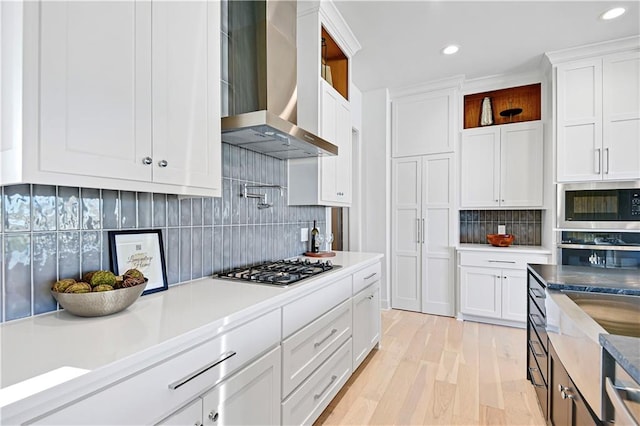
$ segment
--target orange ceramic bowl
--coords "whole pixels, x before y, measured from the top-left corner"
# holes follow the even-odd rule
[[[515,238],[513,234],[486,234],[487,240],[491,245],[498,247],[506,247],[510,246],[513,242]]]

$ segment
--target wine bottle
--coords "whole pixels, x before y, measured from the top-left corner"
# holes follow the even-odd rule
[[[314,219],[313,223],[313,227],[311,231],[311,252],[316,253],[318,253],[319,249],[319,248],[317,244],[317,237],[319,233],[319,231],[316,226],[316,222]]]

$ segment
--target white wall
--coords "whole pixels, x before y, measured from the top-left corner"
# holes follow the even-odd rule
[[[390,162],[391,156],[390,131],[390,109],[389,94],[387,88],[362,93],[361,164],[361,181],[362,205],[361,214],[362,244],[361,251],[383,253],[385,257],[382,264],[381,303],[385,309],[390,307],[390,292],[389,283],[391,235],[390,237],[391,189]]]

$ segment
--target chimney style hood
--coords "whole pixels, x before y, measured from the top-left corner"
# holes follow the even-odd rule
[[[296,44],[297,2],[288,0],[248,1],[228,0],[227,7],[228,52],[226,66],[223,59],[223,81],[228,74],[229,93],[228,100],[229,117],[222,117],[222,141],[234,145],[281,159],[305,158],[339,154],[337,146],[297,126],[297,59]]]

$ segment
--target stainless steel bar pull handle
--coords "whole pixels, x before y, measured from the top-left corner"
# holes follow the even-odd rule
[[[319,393],[314,395],[314,400],[316,400],[320,398],[329,388],[334,382],[337,378],[337,376],[336,375],[332,375],[331,380]]]
[[[488,260],[488,262],[493,263],[502,263],[509,264],[513,264],[517,263],[515,261],[511,261],[495,260]]]
[[[320,346],[337,332],[338,330],[334,328],[335,329],[332,329],[329,335],[328,335],[318,342],[315,342],[314,344],[314,348],[316,348]]]
[[[236,351],[230,351],[223,354],[216,360],[206,365],[192,373],[168,385],[169,389],[175,390],[197,377],[205,372],[227,360],[232,357],[236,355]]]
[[[422,236],[421,241],[423,245],[425,242],[425,220],[426,219],[422,218]]]
[[[604,149],[606,155],[606,159],[605,164],[606,166],[604,174],[609,174],[609,160],[610,156],[609,152],[609,148],[608,147]]]
[[[606,392],[614,408],[615,414],[615,424],[625,426],[629,425],[638,426],[638,422],[623,401],[621,393],[631,392],[636,393],[640,392],[640,389],[629,389],[615,386],[611,379],[608,376],[605,380],[605,384]]]
[[[595,162],[595,172],[596,174],[600,174],[601,172],[601,150],[600,148],[596,148],[595,150],[597,154],[597,156]]]
[[[376,274],[376,272],[374,272],[369,275],[365,277],[364,276],[364,280],[367,280],[373,278]]]

